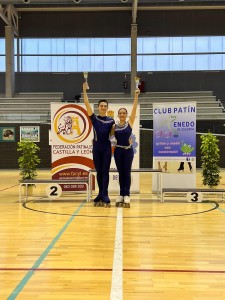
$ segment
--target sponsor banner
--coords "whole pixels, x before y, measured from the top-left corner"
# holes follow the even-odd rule
[[[177,103],[154,103],[153,106],[153,154],[154,157],[196,157],[196,102],[179,102]]]
[[[196,111],[196,102],[170,102],[166,103],[153,103],[153,168],[160,169],[164,172],[163,177],[163,187],[194,187],[196,184]]]

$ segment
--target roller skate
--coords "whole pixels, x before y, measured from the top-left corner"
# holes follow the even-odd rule
[[[103,205],[101,206],[105,206],[103,207],[107,208],[111,207],[111,203],[109,197],[107,196],[103,196],[102,201]]]
[[[116,207],[122,207],[124,202],[124,197],[120,195],[116,200],[116,205],[115,203]]]
[[[103,204],[102,197],[99,193],[96,198],[94,200],[94,206],[99,207],[103,206]]]
[[[126,208],[130,208],[130,197],[129,196],[125,196],[124,199],[123,207]]]

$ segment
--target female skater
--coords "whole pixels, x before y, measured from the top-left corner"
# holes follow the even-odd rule
[[[135,119],[138,102],[138,97],[140,93],[140,89],[136,89],[135,92],[133,106],[131,114],[127,122],[128,113],[126,108],[120,108],[118,112],[118,116],[119,120],[118,124],[113,124],[114,134],[117,142],[116,143],[114,153],[114,157],[117,168],[119,175],[120,194],[116,202],[116,206],[121,206],[124,204],[125,207],[130,207],[130,196],[131,174],[131,168],[134,155],[132,144],[130,141],[130,137],[132,133],[132,130]]]

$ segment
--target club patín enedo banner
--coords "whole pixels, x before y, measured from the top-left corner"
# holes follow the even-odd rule
[[[163,187],[173,188],[177,188],[181,187],[185,188],[194,188],[196,185],[196,102],[170,102],[166,103],[153,103],[153,167],[157,169],[162,169],[163,173]]]

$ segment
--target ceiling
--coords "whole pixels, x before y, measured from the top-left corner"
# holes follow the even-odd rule
[[[138,10],[165,9],[165,8],[170,9],[207,9],[218,9],[222,6],[225,6],[225,0],[173,0],[1,0],[2,5],[10,4],[14,4],[15,8],[19,11],[44,10],[53,10],[63,8],[68,8],[68,10],[101,10],[105,9],[120,10],[126,10],[130,9],[135,6]]]
[[[56,11],[60,12],[69,11],[77,11],[75,12],[84,11],[130,11],[132,14],[132,24],[136,23],[138,11],[151,10],[217,10],[221,9],[225,10],[225,0],[0,0],[0,23],[3,22],[8,25],[13,25],[16,35],[18,35],[19,14],[29,12],[39,12]]]

